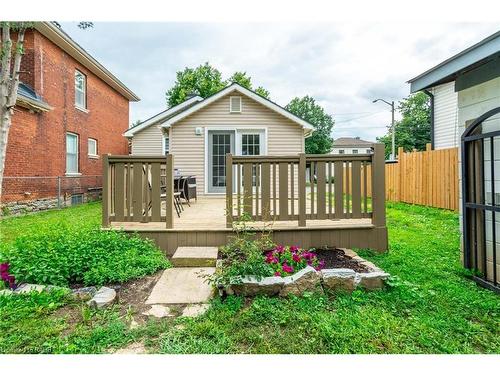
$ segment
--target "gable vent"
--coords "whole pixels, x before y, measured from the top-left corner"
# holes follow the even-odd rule
[[[234,96],[230,97],[230,113],[240,113],[242,112],[242,108],[241,97],[237,96]]]

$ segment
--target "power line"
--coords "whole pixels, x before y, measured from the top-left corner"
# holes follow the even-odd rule
[[[372,116],[376,114],[383,113],[387,111],[380,111],[378,112],[373,112],[366,115],[361,116],[357,117],[349,118],[351,119],[344,119],[339,121],[335,121],[336,124],[340,123],[349,122],[351,121],[360,119]]]

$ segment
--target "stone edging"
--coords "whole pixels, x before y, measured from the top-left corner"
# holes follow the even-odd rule
[[[383,288],[384,282],[390,275],[372,263],[360,257],[357,253],[350,249],[340,248],[349,257],[368,268],[370,272],[364,273],[358,273],[351,269],[344,268],[324,269],[320,271],[316,271],[313,267],[309,266],[290,276],[284,277],[274,276],[261,278],[260,280],[253,276],[244,277],[241,282],[230,285],[225,290],[227,294],[231,294],[247,296],[264,295],[272,296],[277,295],[282,296],[286,296],[290,294],[296,295],[300,295],[307,291],[312,292],[334,291],[351,292],[357,288],[360,287],[366,290],[377,290]]]

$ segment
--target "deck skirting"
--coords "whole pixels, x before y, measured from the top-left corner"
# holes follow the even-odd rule
[[[342,226],[299,228],[273,228],[272,236],[275,243],[287,245],[294,245],[306,248],[314,247],[331,246],[347,248],[368,248],[382,252],[388,249],[387,227],[376,227],[370,224],[362,224],[350,225],[346,224]],[[180,246],[221,246],[226,244],[235,233],[232,229],[181,229],[176,229],[137,227],[121,227],[117,225],[112,229],[121,229],[128,233],[136,233],[143,238],[150,239],[169,256],[173,255],[176,248]],[[262,232],[256,231],[257,235]]]

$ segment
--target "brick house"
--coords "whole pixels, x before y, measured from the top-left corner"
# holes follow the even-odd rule
[[[35,210],[52,207],[58,203],[56,197],[59,191],[65,204],[86,200],[90,193],[98,191],[101,186],[101,162],[99,154],[128,154],[128,142],[122,135],[129,127],[129,102],[140,100],[137,96],[55,24],[48,22],[37,22],[32,30],[28,31],[25,38],[25,54],[22,60],[21,84],[9,134],[2,201],[4,213],[23,210]]]

